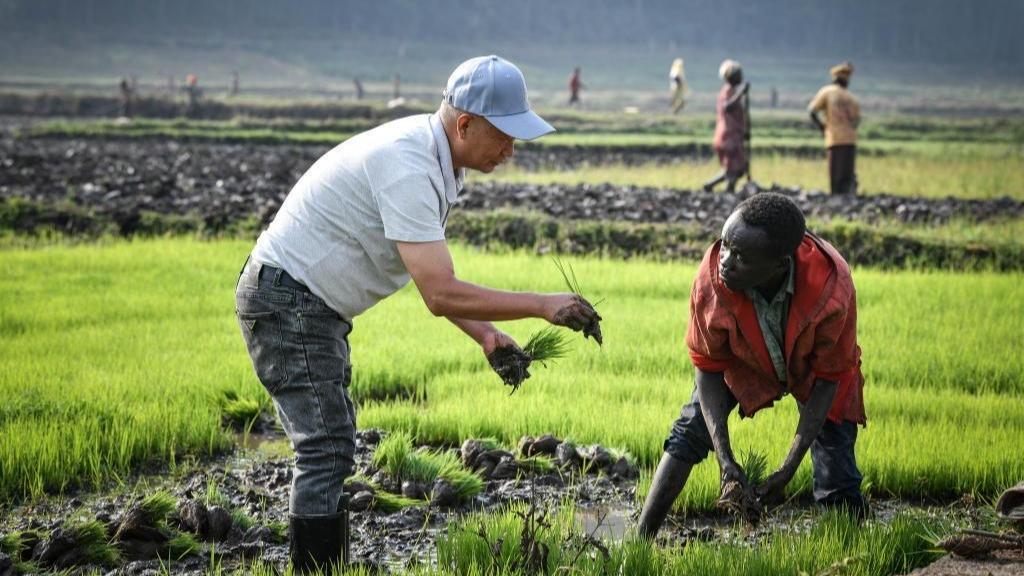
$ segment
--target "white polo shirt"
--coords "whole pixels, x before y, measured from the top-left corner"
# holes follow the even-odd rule
[[[395,120],[346,140],[317,160],[292,188],[270,226],[259,236],[251,258],[257,262],[279,267],[306,286],[348,321],[404,286],[410,278],[397,250],[396,241],[421,242],[444,240],[447,215],[462,186],[462,173],[455,174],[446,135],[437,116],[423,114]]]

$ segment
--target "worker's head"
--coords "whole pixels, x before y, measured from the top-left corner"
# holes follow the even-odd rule
[[[741,291],[769,284],[787,271],[796,251],[804,237],[806,226],[804,217],[799,207],[788,196],[769,192],[756,194],[743,202],[735,209],[725,223],[722,232],[718,271],[721,279],[730,290]]]
[[[720,64],[719,75],[722,80],[732,85],[736,85],[742,82],[743,78],[743,73],[741,64],[737,61],[731,59],[727,59]]]
[[[835,83],[845,87],[849,85],[849,82],[854,70],[852,63],[848,61],[844,61],[830,69],[830,73]]]
[[[513,63],[494,55],[470,59],[458,66],[448,79],[439,114],[448,136],[455,168],[465,167],[488,172],[513,155],[515,139],[531,140],[553,131],[553,127],[531,110],[527,95],[526,83],[522,73]]]

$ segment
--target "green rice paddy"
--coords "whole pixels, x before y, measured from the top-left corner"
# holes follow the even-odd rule
[[[225,393],[262,404],[267,399],[250,366],[233,313],[233,285],[250,245],[248,241],[201,241],[181,238],[2,250],[0,260],[0,386],[0,498],[8,501],[119,478],[148,462],[175,463],[229,448],[232,443],[222,424]],[[683,341],[694,264],[572,259],[582,290],[601,304],[605,345],[601,348],[573,333],[569,355],[540,370],[513,397],[490,370],[479,348],[446,321],[431,316],[411,286],[356,320],[351,340],[360,426],[408,432],[419,443],[455,444],[468,437],[492,437],[511,445],[522,435],[548,433],[625,449],[647,467],[654,465],[675,414],[692,392],[692,372]],[[944,499],[972,492],[989,498],[1024,475],[1019,446],[1024,428],[1024,405],[1008,400],[1024,393],[1024,331],[1024,287],[1022,274],[856,271],[869,424],[858,441],[858,458],[872,495]],[[564,282],[550,258],[521,254],[487,254],[456,247],[455,256],[461,278],[515,290],[560,291]],[[777,408],[731,424],[736,448],[767,453],[770,465],[781,461],[796,426],[795,403],[786,398]],[[717,470],[710,460],[698,468],[677,504],[683,510],[707,510],[717,493]],[[544,325],[539,320],[505,324],[503,328],[521,341]],[[809,490],[810,469],[805,462],[791,488],[797,494]]]

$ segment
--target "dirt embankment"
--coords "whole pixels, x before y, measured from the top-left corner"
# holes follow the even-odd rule
[[[46,203],[68,203],[126,222],[143,211],[169,215],[195,214],[214,226],[254,216],[264,222],[272,217],[293,184],[327,148],[320,146],[279,146],[151,141],[108,141],[0,138],[0,198],[17,198]],[[510,208],[538,211],[556,218],[681,224],[690,223],[719,230],[725,216],[745,195],[611,185],[530,185],[514,183],[471,183],[460,197],[461,209],[475,210]],[[928,199],[882,195],[847,197],[790,189],[777,189],[794,197],[810,218],[841,217],[865,221],[892,218],[907,222],[941,224],[956,216],[982,221],[998,217],[1020,217],[1024,212],[1024,203],[1007,198],[994,200]]]

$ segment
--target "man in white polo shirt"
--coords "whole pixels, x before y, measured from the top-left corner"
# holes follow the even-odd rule
[[[271,396],[296,453],[289,507],[292,563],[299,572],[347,562],[347,513],[342,481],[353,472],[355,445],[355,410],[347,391],[351,376],[347,338],[353,318],[413,280],[430,312],[449,320],[478,343],[488,358],[496,348],[512,348],[522,356],[514,340],[494,327],[490,322],[535,317],[588,334],[598,334],[600,317],[585,299],[568,293],[545,294],[499,291],[458,280],[445,239],[445,224],[467,168],[489,172],[513,155],[514,139],[531,140],[555,130],[530,109],[523,74],[511,63],[494,55],[467,60],[451,74],[438,112],[395,120],[345,141],[320,158],[297,182],[266,231],[261,234],[241,274],[236,291],[236,310],[254,369]]]

